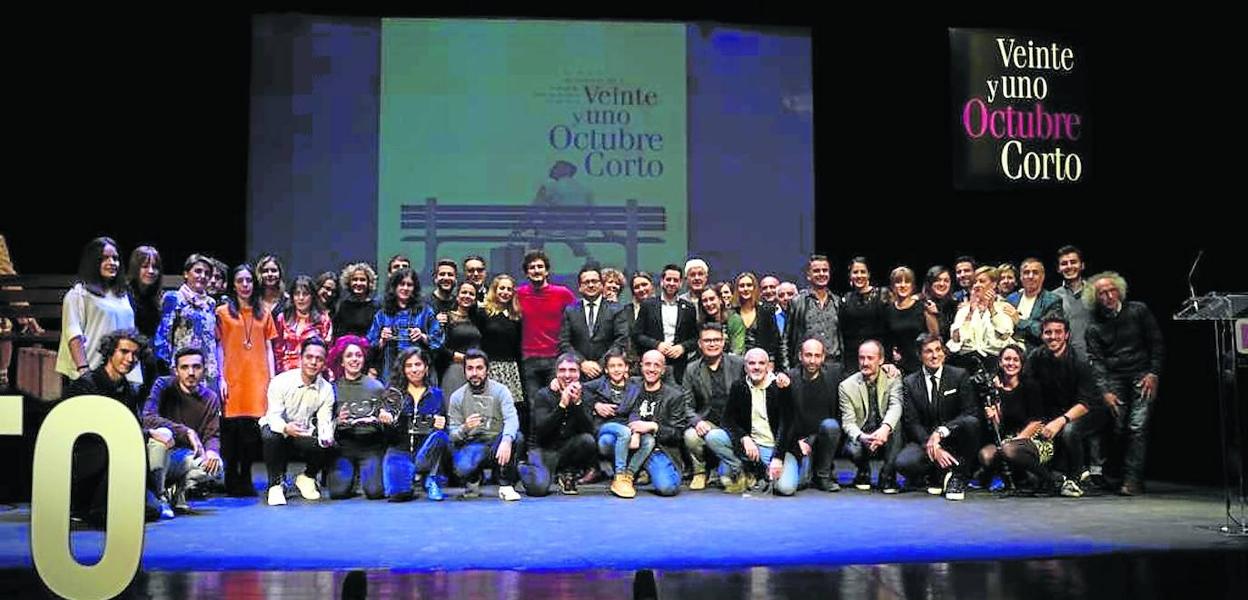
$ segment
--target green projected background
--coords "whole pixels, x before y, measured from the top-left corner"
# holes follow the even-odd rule
[[[641,265],[657,265],[687,254],[686,83],[685,27],[679,24],[477,21],[387,19],[382,21],[378,265],[397,252],[406,253],[424,278],[437,257],[457,258],[476,252],[491,260],[490,272],[519,271],[519,256],[540,238],[558,273],[574,273],[589,256],[606,264],[628,266],[630,251]],[[602,207],[601,214],[583,208],[566,211],[581,218],[551,222],[547,206]],[[637,205],[638,240],[626,237],[630,199]]]

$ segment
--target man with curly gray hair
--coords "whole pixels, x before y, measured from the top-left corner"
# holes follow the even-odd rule
[[[1086,336],[1088,354],[1104,404],[1112,414],[1113,458],[1121,457],[1122,484],[1118,491],[1124,495],[1138,495],[1144,492],[1143,479],[1149,415],[1157,394],[1164,355],[1163,339],[1156,318],[1144,303],[1127,300],[1127,282],[1117,272],[1107,271],[1092,276],[1083,290],[1084,303],[1094,314]]]

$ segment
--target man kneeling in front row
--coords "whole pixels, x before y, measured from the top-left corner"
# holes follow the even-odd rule
[[[156,379],[142,414],[143,426],[151,432],[147,444],[149,463],[156,489],[161,492],[162,505],[171,503],[174,510],[188,512],[187,492],[193,487],[214,481],[224,483],[224,472],[219,450],[219,434],[221,403],[217,394],[202,382],[204,367],[203,350],[186,346],[175,353],[175,374]]]

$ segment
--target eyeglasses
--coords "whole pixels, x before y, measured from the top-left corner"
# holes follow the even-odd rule
[[[725,340],[722,338],[702,338],[700,341],[707,344],[722,344]]]

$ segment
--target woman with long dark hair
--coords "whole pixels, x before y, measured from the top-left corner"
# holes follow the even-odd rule
[[[943,340],[948,340],[950,332],[950,327],[958,309],[958,303],[953,299],[952,288],[952,274],[948,267],[941,265],[936,265],[929,268],[925,274],[923,291],[924,309],[928,315],[935,317],[938,322],[938,332]]]
[[[304,274],[295,278],[291,285],[290,300],[283,311],[278,314],[275,321],[278,337],[274,345],[277,373],[299,368],[301,347],[303,341],[312,337],[318,337],[328,345],[332,343],[333,329],[329,315],[320,310],[316,297],[315,285],[312,279]]]
[[[887,339],[887,325],[885,321],[885,307],[891,302],[887,289],[872,285],[870,269],[865,257],[859,256],[851,259],[848,265],[848,274],[850,289],[843,297],[838,317],[844,347],[843,358],[847,374],[858,369],[857,349],[865,340],[872,339],[876,340]],[[884,356],[885,361],[891,360],[889,356]]]
[[[160,304],[162,292],[161,280],[163,269],[161,257],[156,248],[147,245],[137,247],[131,252],[128,263],[128,288],[132,307],[134,311],[136,329],[150,339],[154,337],[160,321]]]
[[[397,366],[385,394],[385,411],[398,416],[383,461],[384,490],[391,502],[403,502],[413,499],[423,490],[431,501],[441,501],[444,497],[439,479],[443,461],[451,443],[447,429],[447,409],[442,389],[432,385],[430,353],[420,346],[413,346],[403,351],[398,357]]]
[[[120,260],[120,253],[117,243],[110,237],[99,237],[89,241],[81,253],[76,282],[63,298],[61,334],[56,368],[68,381],[72,381],[100,365],[106,359],[98,353],[101,340],[105,334],[121,329],[135,328],[135,316],[127,290],[125,269]],[[140,366],[127,373],[127,379],[136,385],[144,382]]]
[[[255,263],[255,267],[259,280],[258,290],[262,309],[271,314],[274,319],[285,310],[289,297],[286,291],[285,272],[281,261],[277,256],[270,254],[260,256]]]
[[[455,308],[447,313],[448,317],[444,329],[444,343],[438,356],[439,368],[438,382],[441,389],[453,392],[466,383],[463,365],[465,353],[469,348],[480,347],[483,335],[478,325],[476,293],[476,286],[467,280],[456,285]]]
[[[395,368],[395,358],[412,347],[421,346],[428,354],[441,348],[444,340],[442,328],[431,308],[425,305],[421,298],[419,280],[411,268],[400,268],[391,274],[387,284],[387,290],[382,308],[375,315],[367,336],[370,344],[377,348],[376,354],[380,356],[382,381],[392,381]]]
[[[1001,469],[1003,461],[1008,463],[1015,483],[1022,483],[1028,474],[1036,476],[1040,485],[1047,485],[1050,479],[1046,465],[1053,456],[1054,450],[1053,442],[1038,435],[1045,423],[1044,405],[1038,384],[1022,374],[1026,355],[1020,346],[1012,344],[1002,349],[997,356],[997,373],[992,382],[999,395],[999,404],[985,407],[985,414],[989,429],[984,437],[993,442],[984,445],[980,452],[980,462],[987,469],[986,478]],[[995,444],[994,426],[1000,431],[1002,442],[1000,451]]]
[[[256,496],[256,491],[251,480],[251,465],[262,458],[261,440],[258,422],[267,409],[267,384],[275,373],[273,345],[277,332],[272,315],[262,309],[254,269],[246,263],[233,268],[228,278],[226,301],[216,309],[217,346],[215,350],[217,363],[221,372],[220,393],[223,405],[220,440],[225,471],[226,492],[232,496]]]
[[[331,323],[335,316],[339,302],[340,292],[338,277],[333,271],[326,271],[317,276],[314,282],[314,287],[316,294],[316,299],[319,309],[330,317]]]

